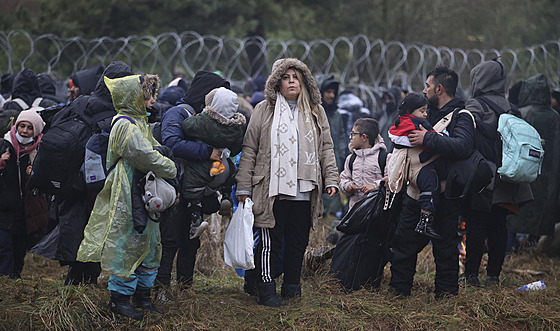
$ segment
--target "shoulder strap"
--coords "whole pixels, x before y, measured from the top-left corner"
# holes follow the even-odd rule
[[[21,98],[17,98],[12,100],[12,101],[16,102],[22,109],[23,110],[29,109],[30,108]]]
[[[32,104],[32,107],[40,107],[40,103],[44,100],[43,99],[42,97],[39,97],[35,99]]]
[[[357,156],[357,154],[353,152],[352,153],[351,157],[349,161],[349,166],[350,174],[352,174],[353,168],[353,164]]]
[[[130,117],[123,115],[118,117],[117,117],[112,124],[113,125],[119,120],[124,118],[125,119],[129,120],[131,123],[135,125],[136,124],[134,120]]]
[[[502,108],[487,97],[483,96],[480,96],[475,98],[478,100],[480,104],[481,104],[485,111],[488,111],[488,107],[493,111],[495,112],[497,116],[508,112]]]
[[[136,124],[134,120],[132,118],[122,115],[124,116],[120,116],[115,119],[112,125],[114,125],[118,120],[123,119],[123,118],[128,120],[134,125]],[[107,173],[108,174],[114,169],[122,157],[120,156],[119,156],[112,165],[108,168]]]
[[[192,107],[187,104],[180,104],[176,106],[179,106],[185,109],[189,114],[189,115],[193,115],[195,114],[192,108]]]
[[[454,113],[456,109],[453,111],[452,111],[446,115],[436,123],[433,127],[436,132],[440,133],[445,129],[446,129],[449,124],[450,124],[453,117]]]
[[[381,170],[382,175],[385,176],[384,171],[386,164],[388,152],[385,150],[380,150],[378,154],[378,163]],[[350,174],[352,173],[353,169],[353,164],[356,158],[357,158],[357,154],[353,152],[351,157],[349,161],[349,166]]]
[[[471,118],[473,122],[474,127],[476,130],[476,122],[474,116],[471,112],[466,109],[462,109],[457,113],[464,113],[468,114]]]
[[[383,177],[384,175],[385,177],[385,170],[387,158],[388,153],[387,150],[380,150],[378,156],[378,163]]]

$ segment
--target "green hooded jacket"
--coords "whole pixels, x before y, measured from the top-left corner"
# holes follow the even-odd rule
[[[161,257],[161,249],[159,225],[151,220],[142,234],[134,230],[131,197],[131,186],[134,169],[144,172],[152,171],[159,177],[170,179],[176,177],[176,168],[172,160],[163,156],[152,148],[159,144],[153,137],[147,122],[147,115],[142,93],[139,74],[115,79],[104,78],[111,95],[117,115],[113,118],[113,126],[110,134],[107,155],[107,165],[111,165],[118,160],[116,167],[108,175],[103,188],[97,196],[92,213],[84,232],[84,238],[77,253],[77,260],[84,262],[100,262],[103,269],[117,276],[129,277],[140,264],[147,268],[158,268]],[[133,119],[135,124],[125,120],[114,122],[115,117],[124,115]]]
[[[244,134],[244,126],[246,122],[244,115],[237,111],[237,103],[233,106],[235,112],[231,118],[227,118],[216,109],[211,106],[218,88],[214,89],[205,96],[205,107],[203,112],[186,118],[182,124],[183,135],[186,140],[197,141],[201,141],[208,145],[218,149],[229,149],[232,157],[241,152]],[[234,164],[230,162],[226,165],[227,158],[223,158],[222,163],[229,169],[224,173],[214,177],[209,174],[213,161],[209,159],[203,160],[185,160],[184,165],[184,173],[182,181],[182,188],[181,197],[186,200],[200,200],[211,192],[214,192],[223,186],[229,186],[233,185],[233,177],[235,174]]]
[[[560,185],[560,115],[550,107],[550,91],[545,75],[539,74],[523,81],[519,95],[519,106],[523,119],[532,125],[539,133],[544,142],[543,146],[545,151],[541,173],[534,182],[530,184],[534,196],[534,200],[522,206],[518,215],[508,216],[508,229],[512,232],[545,235],[553,234],[555,224],[560,218],[560,203],[559,199]]]

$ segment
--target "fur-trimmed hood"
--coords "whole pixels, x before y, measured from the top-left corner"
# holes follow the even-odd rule
[[[237,95],[233,92],[222,87],[214,89],[208,93],[205,97],[205,102],[206,106],[203,111],[208,114],[211,118],[215,120],[220,124],[228,126],[242,126],[246,124],[246,119],[244,115],[238,112],[238,106]],[[224,89],[232,93],[232,97],[231,102],[220,103],[223,107],[233,108],[226,110],[214,109],[212,106],[216,92],[220,89]],[[226,117],[223,113],[231,112],[230,111],[234,112],[230,118]]]
[[[275,106],[277,95],[276,95],[279,90],[279,82],[282,76],[288,69],[293,68],[302,73],[303,77],[303,84],[309,93],[311,106],[314,107],[318,107],[322,101],[320,92],[316,82],[311,72],[305,63],[295,58],[283,58],[285,59],[280,59],[275,62],[272,67],[272,71],[266,82],[264,93],[265,98],[269,103],[269,108],[272,112]]]
[[[144,100],[149,100],[151,97],[153,92],[154,98],[156,100],[159,93],[160,87],[160,79],[158,75],[148,74],[144,74],[143,78],[142,89]]]

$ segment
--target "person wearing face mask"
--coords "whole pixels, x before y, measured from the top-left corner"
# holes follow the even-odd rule
[[[26,186],[31,170],[32,164],[42,137],[42,131],[45,124],[34,107],[20,113],[14,126],[5,135],[0,147],[0,275],[7,275],[13,278],[20,278],[20,274],[23,268],[28,239],[26,221],[29,215],[28,204],[26,190],[30,189]],[[45,198],[41,194],[40,198]]]

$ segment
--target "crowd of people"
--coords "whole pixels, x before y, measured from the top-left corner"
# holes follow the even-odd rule
[[[219,72],[199,71],[189,83],[180,76],[164,88],[156,74],[135,74],[128,64],[118,61],[76,72],[69,78],[67,99],[58,96],[51,76],[28,69],[3,76],[0,103],[0,242],[0,274],[19,279],[29,250],[69,266],[65,284],[96,284],[102,269],[109,273],[110,311],[136,319],[143,319],[142,309],[162,313],[152,302],[152,287],[158,302],[166,302],[176,260],[176,283],[183,289],[191,287],[201,235],[209,226],[202,215],[232,213],[232,206],[250,197],[254,203],[255,269],[246,274],[245,292],[257,296],[257,304],[276,307],[301,294],[301,271],[310,233],[320,218],[329,213],[340,219],[353,205],[384,185],[404,198],[391,243],[390,290],[397,295],[411,296],[418,253],[431,242],[436,266],[434,295],[438,298],[457,294],[460,282],[478,287],[482,255],[487,251],[486,286],[498,284],[506,252],[514,246],[515,234],[552,235],[560,216],[560,91],[551,91],[545,76],[540,74],[517,83],[505,94],[506,70],[498,60],[482,62],[471,70],[470,99],[458,95],[458,75],[447,67],[438,67],[427,74],[424,91],[412,92],[393,85],[383,93],[383,108],[372,112],[352,91],[343,91],[334,75],[313,76],[306,64],[296,58],[277,59],[269,76],[252,79],[250,91],[223,78]],[[500,165],[500,156],[484,155],[493,169],[492,181],[481,190],[458,198],[449,193],[453,184],[446,181],[450,169],[480,148],[481,130],[496,131],[501,113],[515,114],[534,126],[543,140],[544,156],[541,174],[533,183],[513,183],[502,180],[496,172]],[[85,184],[83,165],[67,175],[70,183],[68,191],[44,190],[38,179],[46,164],[38,162],[51,148],[40,148],[54,128],[64,128],[70,117],[89,123],[89,135],[76,137],[84,152],[91,132],[108,132],[102,187],[93,189]],[[176,191],[177,201],[162,214],[149,212],[144,183],[149,173],[168,182]],[[457,221],[466,221],[466,259],[464,275],[459,275]],[[283,273],[280,297],[276,294],[276,281]],[[386,155],[386,166],[380,166],[381,155]]]

